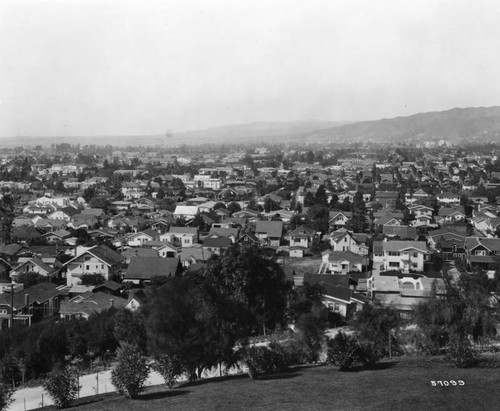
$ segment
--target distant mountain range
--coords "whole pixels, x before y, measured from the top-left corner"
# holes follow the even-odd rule
[[[314,133],[317,140],[324,141],[367,141],[390,142],[408,142],[446,140],[456,143],[466,141],[490,142],[489,141],[500,141],[500,107],[478,108],[455,108],[447,111],[423,113],[402,117],[372,121],[363,121],[336,127],[320,130]]]
[[[256,122],[247,124],[233,125],[183,132],[169,132],[159,135],[64,137],[27,137],[5,138],[0,141],[0,145],[7,146],[30,145],[49,145],[54,143],[89,144],[101,145],[104,143],[119,146],[155,145],[164,146],[215,144],[274,142],[279,143],[289,142],[318,143],[344,143],[360,141],[365,142],[369,141],[385,143],[408,142],[419,142],[445,140],[455,143],[466,142],[500,142],[500,107],[479,108],[455,108],[447,111],[423,113],[402,117],[372,121],[348,122],[340,122],[313,120],[288,122]]]

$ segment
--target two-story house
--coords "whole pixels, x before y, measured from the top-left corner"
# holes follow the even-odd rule
[[[352,213],[350,212],[338,211],[330,211],[329,214],[329,225],[331,230],[334,231],[345,227],[348,221],[352,218]]]
[[[105,245],[99,245],[86,250],[64,264],[66,268],[66,273],[67,285],[70,286],[79,284],[83,275],[88,274],[100,274],[107,280],[112,280],[121,276],[122,263],[124,262],[125,258],[117,252],[113,250]]]
[[[342,252],[349,251],[355,254],[364,256],[368,255],[368,247],[364,244],[360,243],[345,229],[339,229],[330,234],[330,244],[333,251],[337,251]]]
[[[423,272],[424,268],[424,263],[428,258],[429,252],[425,242],[421,241],[403,241],[396,240],[392,241],[382,241],[374,242],[373,261],[375,265],[382,266],[384,271],[399,270],[406,273],[413,272]]]
[[[296,247],[309,248],[316,233],[314,229],[308,226],[302,225],[293,230],[288,234],[289,242],[290,247]]]
[[[167,241],[173,245],[177,247],[192,247],[199,242],[199,233],[197,227],[185,227],[171,226],[166,234],[165,232],[159,236],[159,241]]]

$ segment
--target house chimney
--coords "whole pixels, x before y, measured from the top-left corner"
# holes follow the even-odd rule
[[[24,301],[26,306],[29,306],[30,300],[29,295],[27,292],[25,295]]]

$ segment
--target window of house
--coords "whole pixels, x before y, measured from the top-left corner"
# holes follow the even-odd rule
[[[101,264],[101,269],[104,270],[104,264]]]
[[[476,250],[475,253],[475,255],[480,256],[484,256],[486,255],[486,251],[484,250]]]
[[[389,267],[394,267],[392,268],[397,267],[399,268],[399,262],[389,262]]]
[[[336,312],[340,311],[340,305],[339,303],[335,303],[334,306],[334,311]]]
[[[84,261],[90,261],[91,259],[91,257],[89,256],[85,256],[84,259]]]
[[[418,258],[418,253],[416,252],[414,252],[413,255],[414,258]]]
[[[90,270],[90,266],[88,265],[86,265],[86,270]]]
[[[335,310],[334,309],[334,304],[332,303],[328,303],[328,309],[331,311]]]
[[[400,256],[400,253],[395,251],[389,251],[389,256]]]
[[[412,263],[412,267],[414,268],[418,268],[418,264],[416,263]]]

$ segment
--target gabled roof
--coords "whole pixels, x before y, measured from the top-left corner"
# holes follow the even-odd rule
[[[216,235],[220,237],[228,237],[232,236],[237,237],[239,232],[239,228],[216,228],[212,227],[209,232],[208,236],[210,237],[214,235]]]
[[[277,238],[282,236],[283,230],[283,221],[257,221],[255,231],[256,234],[265,234],[269,237]]]
[[[54,268],[45,263],[38,257],[33,257],[13,269],[13,271],[16,271],[23,266],[29,263],[31,263],[37,266],[48,274],[54,271]]]
[[[115,265],[125,260],[125,258],[117,252],[113,250],[107,246],[103,244],[90,248],[65,263],[64,265],[68,265],[69,263],[82,256],[86,254],[90,254],[97,258],[109,266]]]
[[[290,238],[291,237],[298,238],[302,237],[305,238],[313,237],[316,233],[316,231],[312,228],[308,226],[301,225],[294,230],[289,233]]]
[[[346,219],[350,219],[352,216],[352,212],[348,212],[335,210],[330,210],[329,213],[329,218],[330,222],[331,220],[339,215],[343,215]]]
[[[468,250],[471,251],[478,247],[478,246],[482,246],[492,252],[500,252],[500,238],[495,238],[475,237],[466,237],[466,245]]]

